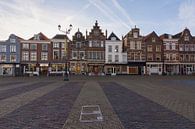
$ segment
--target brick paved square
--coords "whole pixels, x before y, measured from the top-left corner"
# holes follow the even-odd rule
[[[35,129],[84,129],[161,129],[195,129],[195,123],[195,77],[193,76],[112,76],[97,77],[79,76],[71,76],[70,81],[63,81],[63,77],[18,77],[14,78],[12,77],[0,78],[0,129],[20,129],[24,128]],[[103,121],[96,121],[87,123],[83,123],[79,120],[82,106],[86,105],[99,105],[103,116]],[[86,108],[84,112],[93,112],[97,108]],[[97,118],[97,116],[90,116],[90,118]],[[82,118],[88,119],[89,115]]]

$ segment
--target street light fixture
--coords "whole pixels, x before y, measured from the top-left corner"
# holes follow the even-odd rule
[[[67,38],[68,36],[66,35],[70,34],[70,30],[71,31],[73,26],[72,25],[71,23],[69,26],[69,29],[63,30],[61,30],[61,25],[58,25],[58,30],[64,33],[65,35],[64,49],[65,64],[65,69],[64,70],[65,72],[64,77],[64,81],[69,81],[68,72],[68,63],[67,50]]]

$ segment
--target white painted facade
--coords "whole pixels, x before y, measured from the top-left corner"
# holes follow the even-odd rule
[[[127,62],[127,53],[122,51],[122,41],[115,40],[117,39],[113,37],[111,40],[106,40],[105,45],[105,63],[108,64],[126,64]]]

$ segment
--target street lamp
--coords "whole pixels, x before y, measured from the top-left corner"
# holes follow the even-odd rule
[[[65,64],[65,69],[64,70],[65,72],[64,77],[64,81],[69,81],[68,72],[68,63],[67,59],[68,61],[67,52],[67,38],[65,37],[69,37],[66,35],[70,34],[70,30],[71,31],[73,26],[72,25],[71,23],[69,26],[69,29],[63,30],[61,30],[61,25],[58,25],[58,30],[64,33],[65,35],[64,49]]]

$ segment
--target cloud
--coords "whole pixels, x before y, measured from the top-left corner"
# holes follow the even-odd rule
[[[102,14],[108,18],[111,22],[115,23],[115,27],[116,26],[120,24],[124,25],[122,26],[125,27],[127,29],[131,28],[130,27],[123,19],[116,14],[114,12],[112,8],[109,8],[111,7],[105,4],[104,5],[104,1],[100,0],[87,0],[92,4],[98,9],[99,9],[99,12],[100,10]]]
[[[178,18],[182,21],[182,26],[187,27],[195,27],[195,2],[191,0],[187,0],[189,1],[186,1],[182,3],[181,4],[179,8]]]
[[[75,10],[61,9],[45,6],[46,5],[44,0],[8,0],[10,1],[4,0],[0,0],[0,28],[1,32],[0,35],[0,39],[7,39],[10,34],[13,33],[26,39],[30,38],[32,36],[36,33],[41,32],[45,33],[49,38],[54,36],[57,33],[59,33],[57,26],[59,24],[67,26],[71,23],[75,27],[77,25],[86,23],[89,18],[83,14],[81,13],[84,11],[90,6],[88,2],[86,5],[81,5],[82,7]]]
[[[135,25],[135,22],[131,19],[129,15],[125,10],[117,1],[118,0],[112,0],[112,2],[119,11],[127,18],[129,23],[130,23],[131,27]],[[132,0],[132,2],[133,2],[133,1]]]

